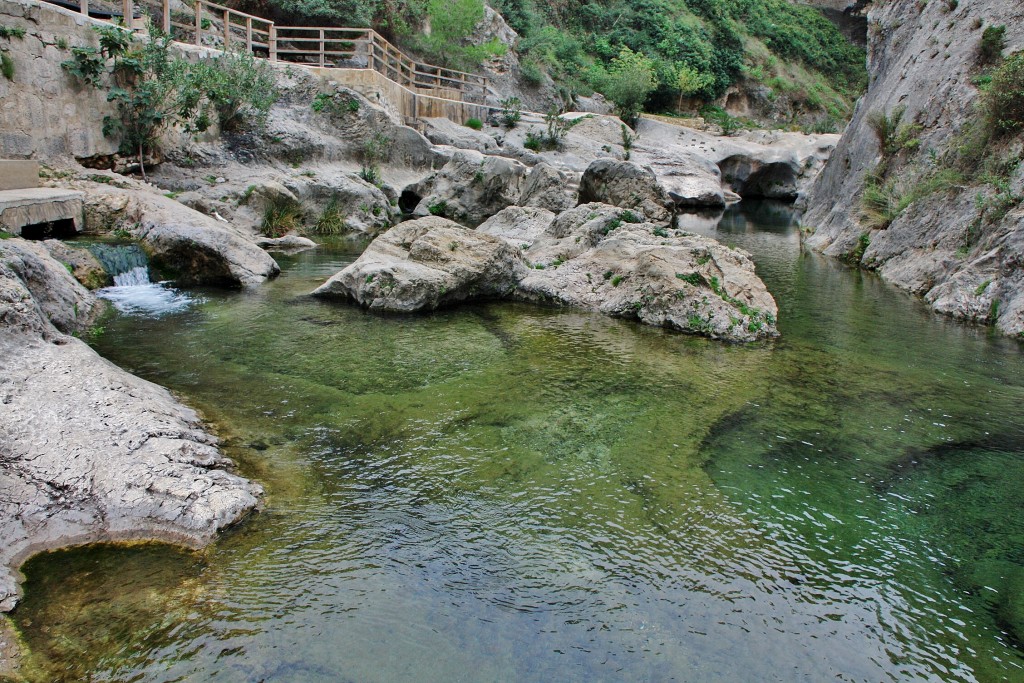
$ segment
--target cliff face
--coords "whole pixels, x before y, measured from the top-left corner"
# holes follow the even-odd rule
[[[885,161],[891,186],[906,198],[920,194],[920,181],[952,161],[951,149],[962,144],[964,132],[980,118],[977,80],[986,69],[980,54],[984,28],[1005,25],[1005,56],[1024,49],[1024,4],[999,0],[956,3],[952,0],[895,0],[873,3],[868,16],[868,51],[869,87],[828,164],[810,190],[804,224],[813,233],[806,241],[813,248],[878,271],[883,278],[926,299],[937,311],[977,322],[990,321],[1007,334],[1024,334],[1024,211],[1019,202],[1024,193],[1024,170],[1019,166],[1007,174],[1003,197],[1011,208],[996,220],[984,212],[986,201],[995,195],[993,187],[969,178],[951,182],[907,205],[884,230],[862,217],[862,196],[869,177]],[[870,119],[881,114],[891,115],[904,107],[903,128],[911,145],[884,155]],[[1020,156],[1021,140],[1002,141],[994,152],[1005,160]]]

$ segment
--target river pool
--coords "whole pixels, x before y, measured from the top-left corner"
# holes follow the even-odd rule
[[[719,221],[687,218],[688,227],[750,251],[779,306],[780,340],[750,346],[719,343],[580,312],[498,302],[410,317],[382,316],[305,295],[357,255],[338,246],[280,258],[282,277],[250,292],[190,291],[191,303],[157,316],[139,310],[112,314],[94,345],[101,354],[136,374],[171,388],[213,422],[242,473],[265,484],[266,507],[201,553],[163,545],[101,546],[43,554],[26,564],[26,598],[12,616],[28,647],[29,680],[160,681],[1023,681],[1024,670],[1024,359],[1020,343],[943,318],[873,276],[801,250],[794,216],[776,204],[734,207]]]

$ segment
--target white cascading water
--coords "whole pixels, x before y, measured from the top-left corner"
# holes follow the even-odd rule
[[[113,275],[114,285],[97,291],[97,295],[109,301],[122,313],[152,317],[157,317],[187,309],[194,301],[191,297],[163,283],[154,283],[150,281],[149,272],[144,252],[135,245],[95,245],[91,249],[109,273]]]

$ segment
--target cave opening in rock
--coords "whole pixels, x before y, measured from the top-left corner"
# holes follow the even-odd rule
[[[401,212],[407,215],[411,215],[422,199],[422,197],[411,189],[404,189],[400,196],[398,204]]]

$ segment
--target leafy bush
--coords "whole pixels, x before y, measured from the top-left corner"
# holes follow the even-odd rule
[[[13,80],[15,72],[15,65],[13,59],[5,52],[0,52],[0,73],[4,76],[6,80],[11,81]]]
[[[985,90],[983,104],[989,127],[997,136],[1013,134],[1024,129],[1024,51],[1008,57],[992,74],[991,85]]]
[[[1004,25],[986,27],[983,33],[979,49],[979,53],[980,61],[984,64],[990,64],[999,60],[1002,56],[1002,52],[1006,45],[1005,37],[1006,27]]]
[[[359,174],[362,179],[375,185],[380,185],[379,164],[390,157],[392,139],[382,132],[376,132],[362,144],[362,167]]]
[[[103,133],[109,137],[119,136],[121,153],[137,156],[142,173],[145,178],[144,158],[146,153],[158,151],[158,141],[163,129],[179,124],[187,133],[208,130],[214,115],[224,129],[237,128],[245,118],[257,124],[263,121],[278,94],[269,68],[249,55],[226,55],[216,60],[194,63],[170,55],[171,38],[151,26],[149,40],[132,43],[132,33],[114,26],[96,27],[101,48],[77,47],[72,49],[73,58],[62,63],[64,70],[94,87],[101,87],[105,77],[111,83],[107,99],[117,104],[118,116],[104,118]]]
[[[519,98],[515,97],[511,97],[499,101],[502,108],[500,116],[501,123],[508,129],[514,128],[520,120],[522,115],[521,108],[521,102]]]
[[[648,96],[658,84],[654,62],[643,54],[634,52],[627,47],[623,47],[618,56],[614,58],[604,84],[604,93],[615,105],[619,117],[629,125],[634,125]]]
[[[470,118],[465,122],[465,126],[477,131],[481,130],[483,128],[483,124],[481,120],[477,118]]]
[[[204,61],[193,66],[192,78],[205,90],[205,98],[215,111],[222,130],[235,130],[244,126],[262,127],[265,123],[269,110],[278,98],[278,92],[272,71],[263,60],[257,60],[251,53],[228,53],[216,59]]]

